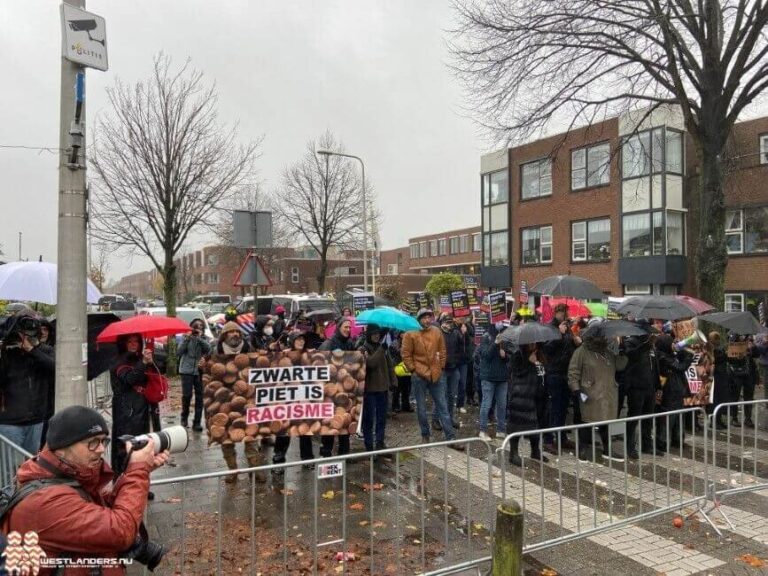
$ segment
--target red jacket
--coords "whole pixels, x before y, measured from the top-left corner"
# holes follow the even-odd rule
[[[112,484],[113,472],[103,461],[101,468],[93,470],[74,467],[62,461],[46,447],[39,456],[67,476],[77,479],[92,501],[85,500],[80,492],[73,487],[61,485],[51,486],[33,492],[14,507],[2,524],[3,533],[15,531],[22,535],[31,530],[38,534],[39,544],[49,558],[63,555],[75,558],[115,558],[133,545],[147,504],[150,468],[149,463],[131,463],[115,485]],[[20,484],[39,479],[55,477],[53,473],[34,460],[27,460],[18,470],[17,479]],[[104,566],[104,574],[124,574],[125,568]],[[64,574],[81,575],[88,572],[81,569],[70,568]],[[52,569],[40,570],[40,576],[53,573]]]

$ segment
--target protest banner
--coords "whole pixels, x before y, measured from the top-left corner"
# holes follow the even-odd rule
[[[450,292],[452,311],[454,318],[461,318],[469,316],[471,313],[468,297],[466,289]]]
[[[440,313],[452,314],[453,310],[451,302],[451,298],[449,294],[444,296],[440,296],[439,302],[440,306]]]
[[[353,313],[355,317],[364,311],[375,308],[374,299],[373,293],[365,293],[363,294],[355,294],[353,297]]]
[[[467,294],[467,298],[469,306],[471,310],[480,308],[480,300],[478,294],[479,290],[474,288],[466,288],[465,290]]]
[[[684,406],[699,406],[709,404],[713,402],[714,387],[713,364],[710,356],[705,353],[698,352],[693,355],[691,363],[685,374],[691,396],[684,398]]]
[[[491,316],[490,322],[494,323],[501,322],[507,319],[506,308],[506,294],[503,292],[496,292],[489,295],[490,314]]]
[[[746,357],[748,352],[748,347],[747,342],[731,342],[728,346],[727,353],[727,357],[735,359],[742,359]]]
[[[475,275],[464,275],[463,277],[464,283],[464,287],[468,289],[475,289],[475,290],[479,288],[479,277]]]
[[[203,376],[205,413],[210,443],[259,441],[264,438],[279,435],[334,435],[355,433],[360,418],[365,378],[365,360],[360,352],[308,352],[286,351],[214,356],[206,363]]]
[[[527,281],[521,279],[520,294],[520,302],[521,306],[527,304],[529,300],[529,296],[528,292]]]
[[[476,346],[480,344],[487,331],[487,329],[490,323],[489,317],[489,313],[479,310],[472,310],[472,317],[475,331],[474,342]]]

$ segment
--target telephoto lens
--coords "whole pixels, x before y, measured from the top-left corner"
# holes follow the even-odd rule
[[[187,429],[182,426],[172,426],[156,432],[135,436],[121,436],[119,439],[125,442],[130,441],[134,450],[140,450],[146,446],[150,438],[154,440],[154,450],[156,454],[167,450],[172,454],[184,452],[187,448],[188,444],[188,434]]]

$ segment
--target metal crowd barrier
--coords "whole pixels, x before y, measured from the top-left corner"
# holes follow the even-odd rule
[[[709,466],[707,450],[708,431],[697,416],[706,424],[706,414],[702,408],[695,407],[675,411],[594,423],[581,424],[509,434],[496,454],[502,477],[503,499],[512,498],[520,503],[525,515],[524,553],[532,552],[613,529],[670,511],[694,505],[697,514],[707,499]],[[547,434],[553,434],[556,449],[554,454],[542,451],[549,462],[532,458],[527,450],[528,438],[538,439],[540,448]],[[638,459],[628,459],[627,424],[634,422]],[[508,462],[507,451],[516,441],[519,445],[522,467],[513,466]],[[607,445],[597,449],[598,428],[603,426],[608,430]],[[647,453],[642,452],[641,437],[650,426],[653,446],[645,446]],[[603,456],[605,450],[609,453],[624,451],[623,461]],[[566,436],[572,432],[574,448],[566,450]],[[563,493],[567,489],[576,496],[570,498]],[[672,448],[673,444],[679,444],[683,448]],[[692,432],[683,432],[690,425]]]
[[[0,487],[9,486],[12,482],[19,466],[27,459],[34,456],[4,436],[0,434]]]
[[[735,526],[725,513],[720,506],[724,497],[768,488],[768,464],[764,465],[767,451],[762,446],[767,440],[760,441],[757,426],[746,426],[747,414],[755,425],[768,416],[768,399],[759,400],[724,403],[717,406],[710,416],[710,425],[713,429],[711,445],[712,467],[718,474],[711,474],[709,480],[709,494],[710,506],[704,514],[718,512],[733,530]],[[721,416],[724,421],[724,428],[716,428]],[[721,531],[715,526],[717,533],[722,536]]]
[[[87,403],[88,407],[95,409],[104,414],[111,413],[111,409],[112,391],[110,383],[110,376],[109,372],[105,372],[93,379],[88,381],[87,394]]]
[[[146,523],[176,553],[162,562],[169,573],[229,573],[222,561],[236,553],[243,573],[285,574],[300,569],[316,574],[334,573],[357,574],[364,565],[373,574],[449,574],[478,568],[490,562],[490,537],[495,517],[495,502],[492,476],[493,450],[490,444],[478,438],[463,439],[273,465],[151,481],[157,499],[147,513]],[[233,474],[248,476],[247,494],[238,491],[237,484],[225,486],[222,480]],[[173,526],[153,522],[153,512],[157,510],[160,516],[173,515]],[[199,557],[199,542],[205,542],[212,554],[207,560]],[[255,483],[253,473],[267,472],[269,484]],[[465,445],[466,453],[449,448],[451,444]],[[335,554],[329,567],[327,549]],[[485,460],[478,466],[478,454]],[[300,490],[311,486],[309,493]]]

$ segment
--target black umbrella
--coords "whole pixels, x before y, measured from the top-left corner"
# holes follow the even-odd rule
[[[591,300],[602,300],[604,295],[601,289],[589,280],[581,277],[569,275],[559,275],[544,278],[528,290],[531,293],[556,297],[568,297],[576,299]]]
[[[560,339],[562,336],[559,330],[549,325],[542,324],[538,322],[527,322],[518,326],[511,326],[499,334],[496,339],[496,343],[509,343],[515,346],[551,341]]]
[[[674,296],[652,295],[645,296],[635,296],[629,297],[623,302],[616,307],[616,312],[624,316],[631,315],[637,318],[655,319],[668,320],[672,321],[687,318],[691,318],[697,315],[697,311],[685,303],[685,300],[679,299]]]
[[[739,335],[752,335],[765,332],[767,331],[760,324],[750,312],[744,311],[742,312],[721,312],[703,315],[696,317],[696,321],[704,321],[713,323]]]
[[[326,308],[324,309],[320,309],[308,312],[303,315],[307,318],[314,318],[324,316],[328,316],[335,317],[339,315],[338,311],[330,308]]]
[[[623,320],[603,320],[605,321],[592,322],[580,335],[585,338],[594,337],[603,337],[609,339],[617,337],[642,336],[647,336],[649,332],[636,324]]]
[[[87,330],[88,362],[87,371],[87,379],[92,380],[109,369],[117,354],[117,349],[115,344],[96,344],[96,337],[110,324],[120,321],[119,317],[112,313],[106,312],[100,312],[96,313],[88,313],[87,318],[88,325]],[[55,330],[56,322],[55,317],[51,322]]]

